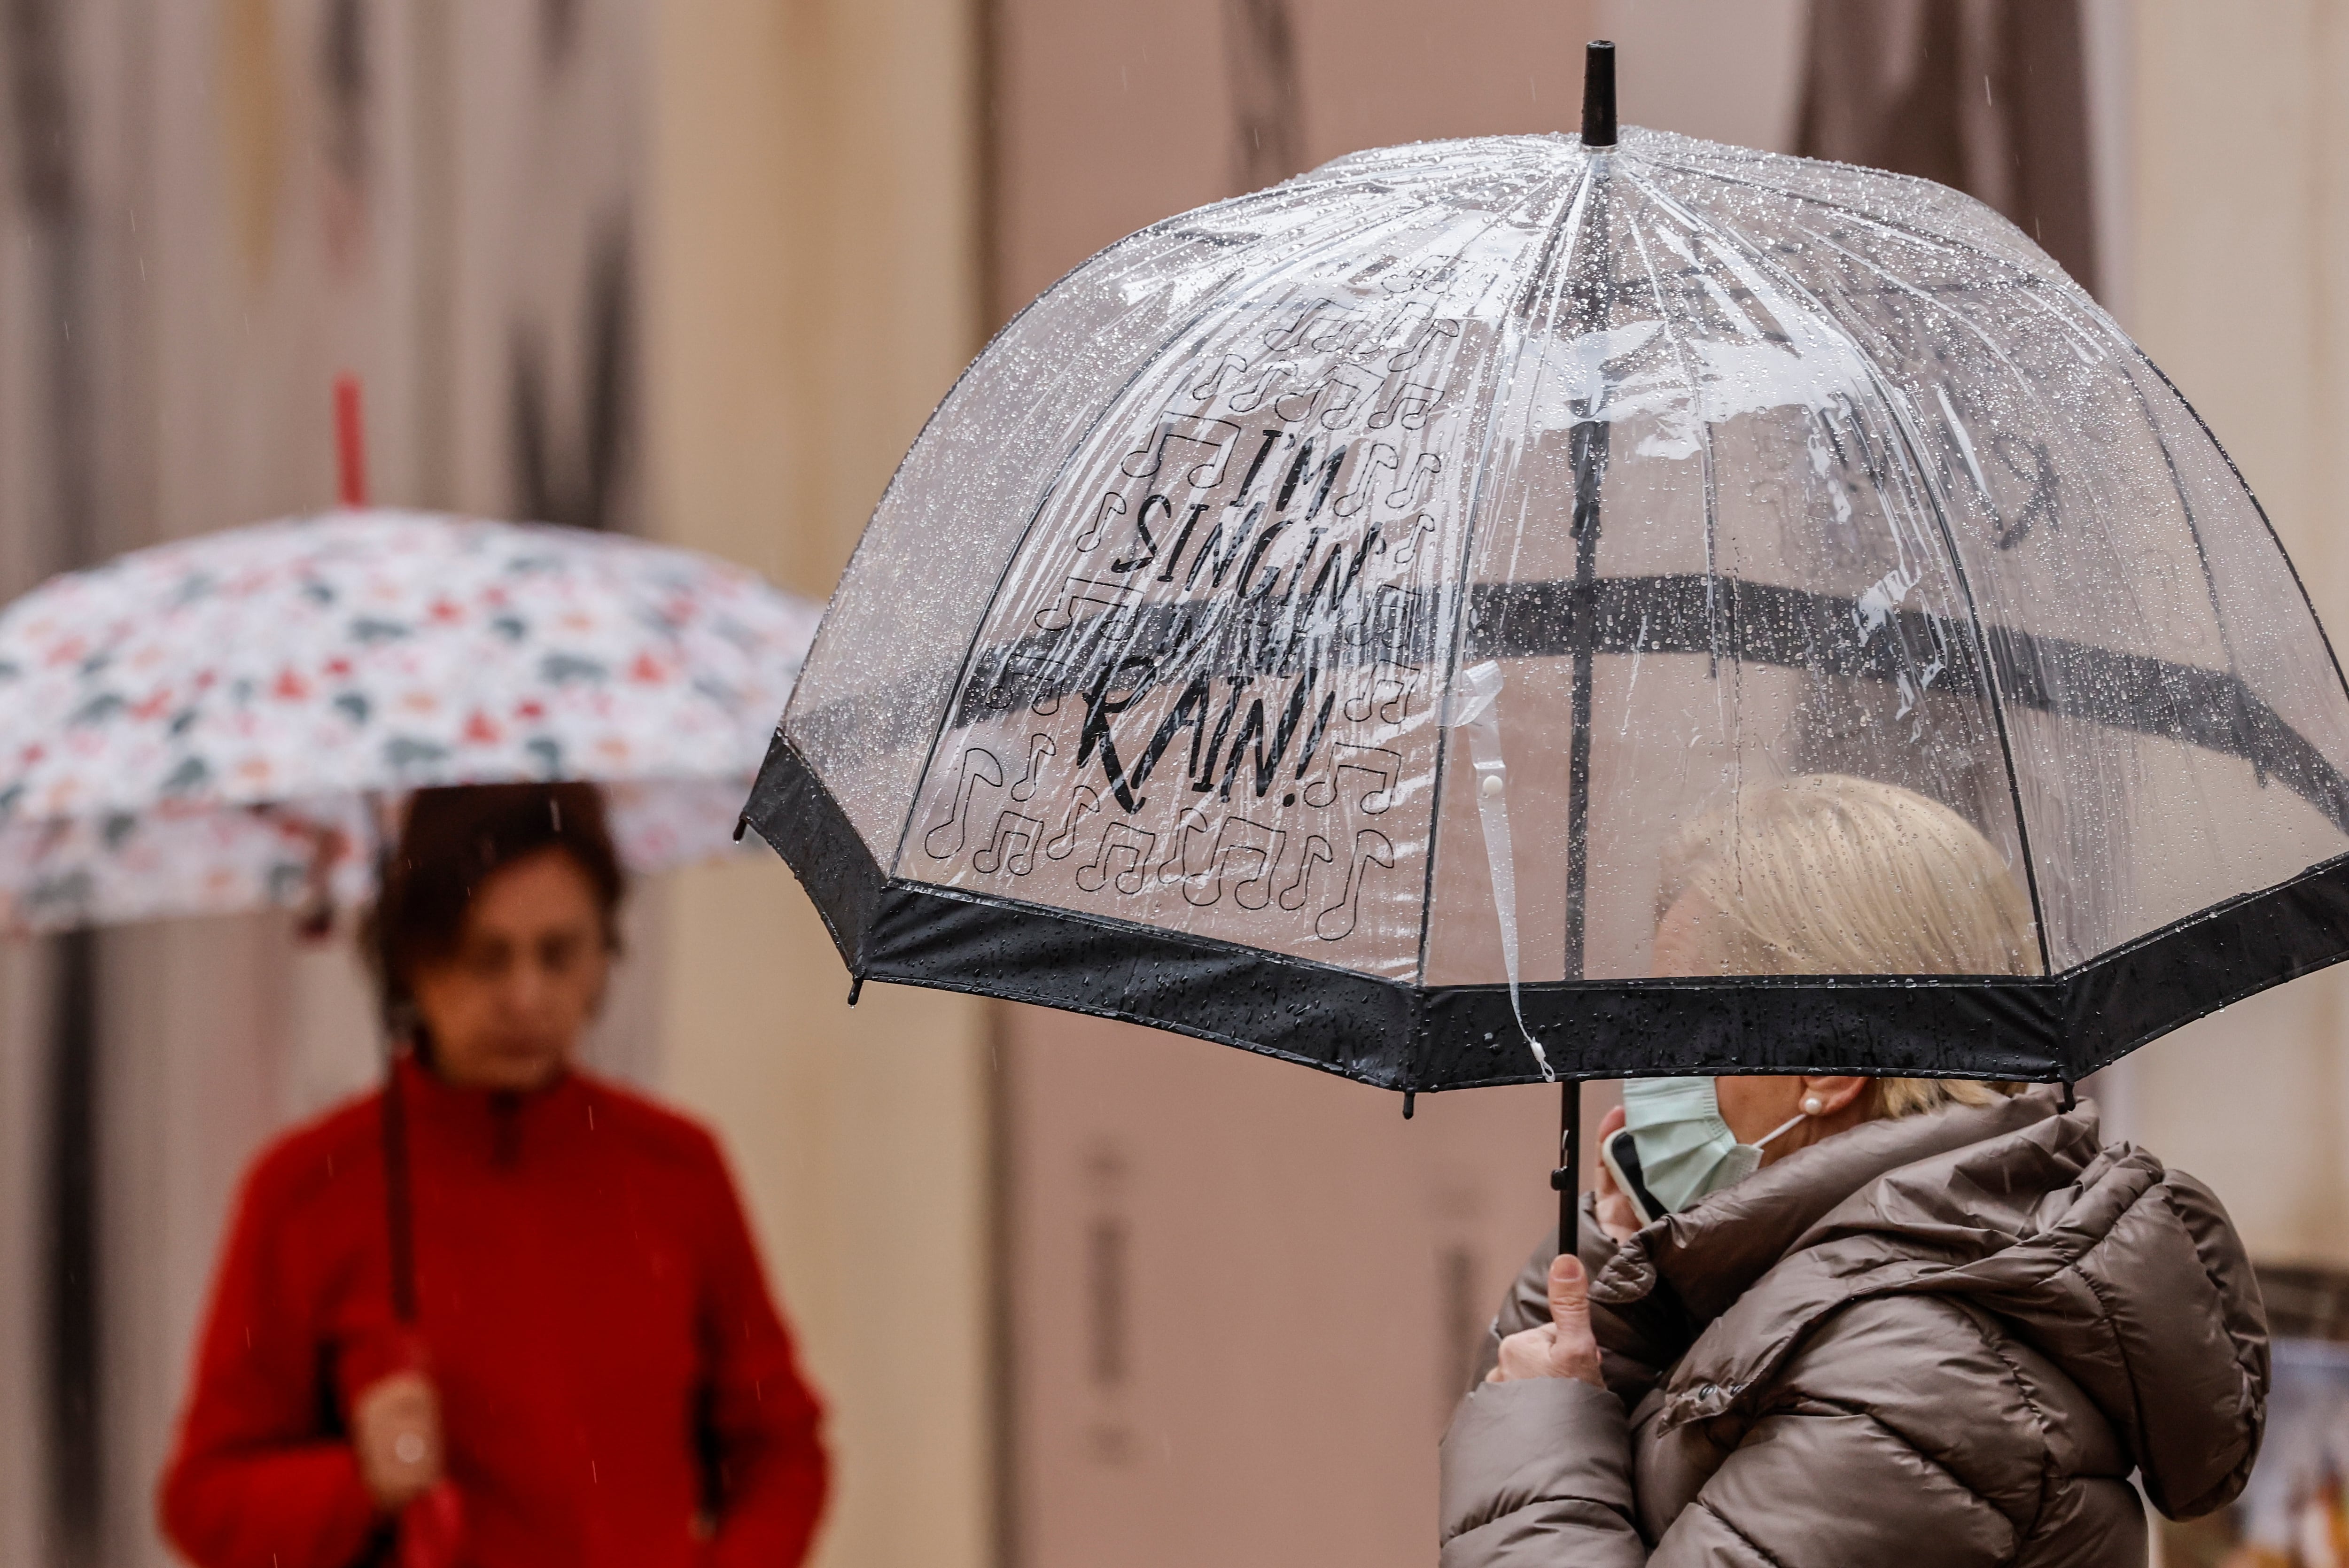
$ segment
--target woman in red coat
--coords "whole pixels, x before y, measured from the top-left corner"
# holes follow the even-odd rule
[[[161,1487],[165,1530],[199,1568],[337,1568],[378,1560],[486,1567],[798,1564],[805,1554],[826,1490],[817,1402],[801,1377],[718,1150],[695,1124],[568,1066],[604,990],[623,883],[595,792],[579,785],[424,791],[414,802],[371,934],[389,1018],[410,1045],[385,1089],[293,1133],[264,1151],[249,1176],[217,1281],[180,1440]]]

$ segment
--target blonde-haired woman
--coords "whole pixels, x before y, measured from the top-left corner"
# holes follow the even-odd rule
[[[1539,1248],[1495,1320],[1487,1377],[1460,1405],[1443,1449],[1442,1559],[1446,1568],[1609,1568],[1663,1565],[2140,1568],[2147,1543],[2133,1472],[2154,1504],[2179,1518],[2218,1508],[2240,1491],[2259,1445],[2268,1377],[2264,1317],[2241,1245],[2210,1191],[2129,1144],[2104,1144],[2091,1101],[2064,1112],[2054,1091],[1961,1081],[1815,1076],[1635,1079],[1599,1132],[1626,1181],[1604,1170],[1584,1208],[1577,1256]],[[2028,903],[1993,846],[1952,810],[1912,792],[1866,779],[1818,775],[1754,789],[1688,830],[1666,854],[1654,947],[1656,974],[2023,974],[2041,967]]]

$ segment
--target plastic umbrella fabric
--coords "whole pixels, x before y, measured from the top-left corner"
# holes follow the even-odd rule
[[[734,565],[609,533],[373,510],[262,524],[149,549],[48,583],[0,612],[0,924],[32,929],[264,907],[358,903],[373,894],[378,803],[412,788],[515,779],[585,779],[608,786],[623,854],[636,870],[657,870],[720,853],[814,626],[817,611]]]
[[[2182,397],[2104,312],[2019,231],[1974,201],[1921,181],[1626,129],[1618,146],[1554,135],[1427,144],[1351,155],[1272,190],[1164,221],[1095,255],[1009,324],[948,395],[894,479],[838,590],[758,784],[749,816],[808,885],[854,975],[972,990],[1166,1026],[1408,1090],[1631,1073],[1806,1070],[2070,1080],[2209,1008],[2342,957],[2349,942],[2349,697],[2294,574],[2241,479]],[[1650,976],[1665,845],[1677,830],[1768,783],[1825,773],[1892,783],[1954,810],[2000,853],[2036,921],[2024,974]]]

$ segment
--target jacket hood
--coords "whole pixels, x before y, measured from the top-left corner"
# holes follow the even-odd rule
[[[2063,1113],[2050,1088],[1987,1107],[1952,1107],[1927,1116],[1864,1125],[1791,1156],[1682,1214],[1668,1216],[1628,1242],[1593,1283],[1593,1301],[1630,1308],[1667,1284],[1701,1331],[1665,1384],[1662,1420],[1669,1425],[1737,1414],[1824,1316],[1855,1301],[1902,1293],[1959,1297],[1996,1316],[2066,1373],[2112,1422],[2140,1470],[2148,1495],[2165,1513],[2189,1517],[2230,1500],[2241,1487],[2259,1446],[2269,1374],[2265,1319],[2249,1262],[2220,1205],[2206,1187],[2130,1144],[2103,1142],[2092,1101]]]

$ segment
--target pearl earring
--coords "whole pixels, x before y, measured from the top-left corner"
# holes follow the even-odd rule
[[[1806,1096],[1801,1103],[1801,1109],[1806,1115],[1816,1117],[1823,1112],[1823,1102],[1818,1096]]]

